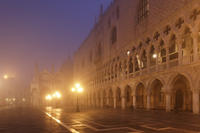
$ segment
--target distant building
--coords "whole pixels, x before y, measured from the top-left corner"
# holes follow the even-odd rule
[[[69,57],[66,62],[65,61],[58,72],[55,72],[53,66],[51,71],[44,70],[40,72],[38,66],[35,67],[35,73],[33,79],[31,83],[31,101],[34,106],[46,105],[48,104],[45,98],[47,94],[52,94],[56,91],[59,91],[62,95],[62,103],[63,105],[67,105],[70,104],[70,93],[69,93],[71,86],[72,83],[73,85],[73,64],[71,59]],[[51,102],[51,106],[52,104],[54,102]]]
[[[168,111],[175,110],[192,111],[198,115],[200,108],[200,90],[200,14],[200,0],[115,0],[104,13],[100,14],[98,21],[88,36],[75,54],[74,61],[74,79],[81,82],[85,89],[85,97],[82,101],[87,105],[95,107],[107,107],[127,109],[133,107],[136,109],[142,108],[147,109],[162,109]]]

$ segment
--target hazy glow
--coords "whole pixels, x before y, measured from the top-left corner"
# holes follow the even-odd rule
[[[25,102],[27,100],[24,98],[22,98],[22,101]]]
[[[61,96],[60,92],[56,91],[54,94],[56,98],[61,98]]]
[[[83,88],[79,88],[76,90],[80,93],[83,92]]]
[[[3,78],[6,79],[8,79],[8,75],[6,73]]]
[[[127,55],[130,55],[130,51],[127,51]]]
[[[52,100],[52,96],[48,94],[45,98],[47,100]]]
[[[152,58],[153,56],[153,58],[157,58],[157,54],[153,54]]]
[[[75,86],[75,88],[72,88],[71,91],[74,92],[82,93],[83,91],[83,89],[79,83],[76,83]]]
[[[77,83],[75,84],[76,88],[80,88],[80,85],[81,84]]]
[[[72,88],[71,91],[74,92],[77,90],[74,88]]]

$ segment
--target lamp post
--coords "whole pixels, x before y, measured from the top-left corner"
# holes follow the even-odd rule
[[[78,93],[82,93],[83,91],[83,89],[80,84],[76,83],[78,84],[75,84],[75,87],[70,90],[74,93],[76,93],[76,112],[80,112],[79,106],[79,102],[78,99],[79,101],[78,97]]]

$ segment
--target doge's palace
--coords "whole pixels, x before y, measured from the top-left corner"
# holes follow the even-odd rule
[[[200,0],[114,0],[104,13],[101,5],[100,14],[93,28],[78,50],[76,52],[74,58],[74,80],[81,82],[85,89],[82,104],[92,107],[98,108],[145,109],[149,110],[156,109],[170,111],[174,110],[185,111],[190,111],[199,115],[200,105],[200,30]]]

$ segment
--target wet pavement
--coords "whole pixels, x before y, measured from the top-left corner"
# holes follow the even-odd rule
[[[79,113],[58,108],[53,108],[49,107],[44,109],[22,108],[9,108],[0,110],[0,133],[98,133],[156,133],[160,132],[165,133],[200,133],[200,115],[194,115],[191,113],[172,113],[167,113],[163,111],[148,111],[142,110],[132,111],[110,110],[112,109],[102,110],[92,110],[88,111],[80,112]]]
[[[110,110],[96,110],[84,112],[75,113],[68,112],[61,109],[46,108],[46,112],[48,116],[56,121],[56,120],[68,130],[74,133],[131,133],[161,133],[159,132],[166,133],[200,133],[200,115],[194,115],[191,113],[182,112],[176,113],[172,112],[167,114],[165,111],[148,111],[142,110],[132,111]]]
[[[58,124],[47,116],[47,115],[40,110],[31,108],[19,107],[14,107],[10,108],[5,108],[0,110],[0,133],[70,133],[64,127]]]

